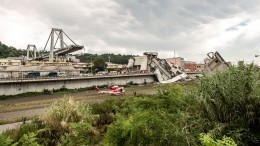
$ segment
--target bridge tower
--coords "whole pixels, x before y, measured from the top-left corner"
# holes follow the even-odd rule
[[[59,59],[64,60],[65,56],[69,53],[77,51],[82,49],[85,46],[80,46],[75,43],[62,29],[56,28],[52,28],[51,32],[49,36],[43,51],[43,53],[41,53],[40,57],[37,58],[37,60],[43,60],[49,58],[47,59],[51,62],[58,61]],[[64,36],[65,34],[66,38],[70,40],[73,44],[71,45],[67,45],[64,40]],[[50,51],[48,52],[45,50],[49,42],[50,39]],[[56,45],[59,40],[60,46],[56,47]]]
[[[59,38],[60,42],[60,48],[63,49],[64,47],[63,34],[63,30],[61,29],[56,28],[52,28],[51,34],[51,38],[50,51],[49,61],[52,62],[53,62],[54,58],[54,52],[53,54],[54,48]],[[56,33],[56,35],[58,31],[58,35],[55,45],[54,44],[54,36],[55,38],[54,34]]]
[[[30,55],[30,51],[31,47],[33,51],[33,55],[31,54],[33,58],[34,58],[38,57],[36,55],[37,49],[35,45],[28,44],[27,49],[27,55],[26,60],[29,60]]]

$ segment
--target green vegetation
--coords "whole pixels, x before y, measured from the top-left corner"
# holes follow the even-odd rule
[[[224,136],[223,136],[222,140],[214,140],[211,135],[212,134],[206,134],[202,133],[201,135],[200,133],[200,140],[202,144],[202,145],[207,146],[237,146],[237,145],[232,138]]]
[[[104,58],[105,62],[109,62],[109,58],[110,58],[110,62],[118,64],[126,64],[128,63],[128,59],[132,57],[132,55],[125,55],[117,54],[119,55],[111,54],[103,54],[101,55],[93,54],[86,53],[82,55],[78,55],[77,58],[80,59],[81,62],[90,62],[94,60],[96,59],[94,58],[100,57]]]
[[[208,124],[211,128],[211,132],[214,138],[220,139],[224,134],[234,139],[238,144],[243,145],[260,145],[260,119],[259,121],[260,113],[259,109],[260,105],[260,74],[259,69],[255,68],[253,65],[249,66],[244,66],[242,65],[238,67],[231,67],[225,72],[216,74],[215,76],[210,77],[206,77],[201,80],[199,86],[200,91],[197,95],[198,101],[199,101],[203,117],[209,121]]]
[[[221,145],[225,146],[248,145],[260,145],[260,113],[259,109],[260,105],[260,70],[252,66],[240,66],[238,67],[230,67],[227,71],[218,73],[210,77],[204,77],[197,82],[192,84],[173,84],[153,95],[139,95],[136,97],[117,100],[108,100],[104,102],[91,105],[88,105],[77,102],[70,98],[65,98],[54,103],[50,111],[40,118],[34,119],[31,123],[22,125],[20,128],[7,131],[0,135],[0,141],[8,145],[15,144],[21,145],[30,143],[44,145],[147,145],[195,145],[216,146]]]
[[[94,66],[94,69],[97,71],[104,71],[107,66],[107,65],[104,58],[100,56],[99,56],[95,58],[93,62]]]
[[[13,57],[17,57],[21,55],[25,55],[26,53],[26,51],[24,50],[18,50],[15,48],[11,46],[10,47],[4,44],[3,45],[0,41],[0,58]]]

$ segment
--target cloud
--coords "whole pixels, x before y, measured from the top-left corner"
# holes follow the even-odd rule
[[[249,25],[247,24],[251,21],[249,19],[245,19],[247,20],[242,21],[239,23],[226,29],[226,31],[236,31],[240,28],[238,27],[243,27],[247,25]]]
[[[25,48],[28,43],[33,43],[39,48],[43,48],[50,32],[51,28],[61,28],[77,43],[85,46],[87,53],[104,53],[141,54],[146,51],[157,51],[161,57],[173,57],[175,51],[181,56],[190,60],[199,61],[203,60],[206,55],[209,51],[219,51],[229,60],[237,60],[236,56],[232,55],[233,48],[240,48],[243,53],[237,54],[238,58],[248,58],[247,56],[251,55],[246,48],[257,48],[257,44],[258,35],[260,31],[257,26],[260,14],[259,7],[260,1],[254,0],[249,1],[237,0],[222,0],[214,1],[210,0],[196,1],[184,0],[180,1],[176,0],[151,0],[147,1],[139,0],[75,0],[71,1],[59,0],[54,1],[52,0],[25,0],[21,1],[9,0],[1,2],[0,11],[0,21],[5,23],[0,24],[1,29],[0,40],[4,43],[20,48]]]

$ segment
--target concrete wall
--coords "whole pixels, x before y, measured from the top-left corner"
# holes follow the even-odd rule
[[[130,82],[141,84],[145,81],[148,83],[151,83],[155,81],[155,77],[154,74],[142,74],[140,75],[133,75],[115,76],[111,76],[103,77],[105,76],[86,78],[63,79],[51,80],[40,80],[20,81],[4,82],[0,83],[0,96],[3,95],[14,95],[29,92],[43,92],[44,89],[50,90],[64,88],[70,89],[83,88],[90,87],[96,85],[114,85],[112,84],[119,85],[124,85]]]

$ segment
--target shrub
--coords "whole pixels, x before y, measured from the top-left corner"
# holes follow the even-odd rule
[[[210,134],[201,133],[199,138],[201,142],[202,145],[205,146],[237,146],[237,145],[232,138],[224,136],[223,135],[222,140],[214,140]]]
[[[21,137],[18,143],[19,144],[22,146],[41,146],[37,143],[36,139],[37,141],[36,134],[32,132],[31,133],[25,134]]]
[[[0,134],[0,142],[1,146],[15,146],[18,144],[16,143],[12,143],[15,141],[10,138],[10,137],[3,134]]]
[[[91,124],[93,118],[90,107],[89,105],[84,105],[74,101],[71,97],[65,97],[64,99],[55,101],[49,110],[44,116],[43,114],[42,120],[45,123],[46,127],[45,129],[42,129],[42,134],[51,133],[46,136],[50,136],[50,138],[54,141],[53,144],[57,143],[64,134],[67,133],[74,139],[79,138],[80,134],[76,135],[74,134],[77,133],[80,128],[76,128],[77,130],[74,128],[78,126],[76,125],[80,125],[86,128],[87,129],[83,129],[88,133],[90,129],[89,126],[85,126],[87,125],[91,125],[90,122]]]
[[[191,99],[183,93],[181,86],[175,85],[161,91],[157,95],[151,96],[136,97],[134,98],[128,99],[121,105],[123,105],[119,112],[116,116],[116,121],[110,125],[103,141],[104,145],[198,145],[197,135],[203,131],[204,125],[200,124],[204,122],[199,116],[189,105],[196,101],[193,99]]]
[[[64,133],[61,137],[58,145],[62,145],[60,146],[67,145],[75,146],[78,145],[87,145],[91,144],[93,140],[92,139],[91,124],[86,122],[81,122],[79,123],[72,123],[69,128],[69,132],[68,133]]]
[[[54,126],[58,124],[59,125],[63,123],[63,124],[75,122],[86,121],[90,121],[92,120],[92,116],[90,106],[88,105],[84,105],[76,102],[70,97],[65,97],[64,99],[55,101],[51,107],[43,117],[42,119],[47,123],[50,125]]]

